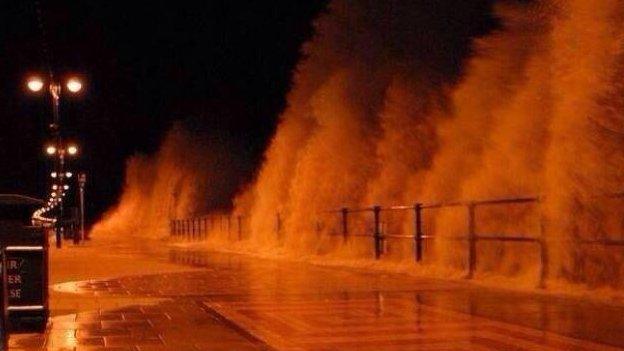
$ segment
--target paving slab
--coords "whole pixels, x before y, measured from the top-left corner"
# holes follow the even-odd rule
[[[11,337],[11,349],[28,350],[306,350],[581,350],[624,350],[624,308],[620,306],[538,294],[497,290],[441,280],[421,279],[404,275],[315,266],[306,263],[261,259],[249,256],[180,249],[158,246],[159,250],[136,250],[123,246],[124,251],[107,258],[88,248],[75,249],[94,252],[81,256],[86,260],[77,272],[56,272],[51,296],[53,309],[50,327],[43,335],[16,335]],[[100,267],[87,275],[89,264],[105,264],[109,261],[110,276]],[[62,254],[57,254],[51,261],[63,261]],[[73,264],[81,259],[72,257]]]

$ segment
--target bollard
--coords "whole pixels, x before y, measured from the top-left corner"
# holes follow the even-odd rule
[[[476,244],[477,237],[475,231],[475,204],[471,202],[467,205],[468,219],[468,272],[465,279],[472,279],[475,273],[477,260],[476,255],[477,255]]]
[[[380,210],[381,210],[380,206],[374,206],[373,208],[374,220],[374,237],[375,255],[375,259],[379,259],[381,256],[382,245],[382,241],[383,239],[381,234],[380,219]]]
[[[346,243],[347,240],[348,232],[348,209],[345,207],[344,206],[341,210],[342,218],[342,229],[343,239]]]
[[[414,205],[415,231],[414,233],[415,257],[416,261],[418,262],[422,261],[423,255],[423,244],[422,221],[422,204],[418,203]]]

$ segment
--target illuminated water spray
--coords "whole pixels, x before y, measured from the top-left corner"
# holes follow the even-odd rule
[[[304,47],[306,57],[297,68],[287,105],[255,182],[237,197],[235,213],[247,216],[249,246],[264,251],[277,247],[284,252],[362,258],[362,246],[328,241],[318,220],[326,210],[391,205],[539,195],[540,204],[485,210],[477,213],[479,231],[499,233],[524,232],[543,235],[550,255],[549,268],[552,279],[597,284],[612,283],[622,268],[622,249],[591,245],[582,241],[624,238],[621,200],[607,196],[624,190],[624,108],[623,1],[603,0],[502,2],[494,9],[502,25],[481,38],[474,33],[467,37],[471,54],[453,53],[448,21],[437,22],[416,2],[402,1],[358,3],[336,0],[316,23],[317,35]],[[214,170],[188,164],[174,167],[189,150],[180,150],[168,139],[157,157],[129,165],[127,190],[118,208],[101,227],[146,221],[156,228],[166,228],[170,212],[181,218],[197,212],[194,184],[214,176]],[[536,264],[531,247],[504,245],[481,246],[480,273],[535,278]],[[466,214],[449,211],[431,212],[425,220],[426,231],[441,238],[466,234]],[[465,246],[439,239],[429,248],[431,257],[428,266],[463,270]],[[409,216],[396,215],[393,222],[384,223],[384,230],[402,231],[413,223]],[[396,261],[412,261],[411,253],[399,250],[388,257]],[[280,213],[280,241],[275,236],[275,213]]]

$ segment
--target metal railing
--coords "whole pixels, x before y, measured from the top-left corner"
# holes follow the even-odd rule
[[[205,240],[209,234],[215,232],[226,233],[229,239],[235,238],[238,240],[244,240],[244,217],[239,215],[234,215],[216,214],[182,219],[175,219],[170,221],[170,235],[175,238],[196,241]]]
[[[512,243],[525,243],[534,244],[538,247],[539,267],[539,286],[543,287],[548,276],[549,260],[548,247],[544,229],[545,222],[538,208],[535,212],[537,228],[532,232],[508,234],[499,231],[491,232],[478,230],[477,211],[502,207],[506,212],[509,206],[537,206],[540,202],[539,197],[517,197],[513,198],[490,199],[471,201],[460,201],[433,203],[417,203],[406,206],[375,206],[360,208],[342,208],[318,213],[314,222],[314,229],[319,236],[325,235],[340,238],[345,243],[357,239],[371,239],[374,259],[381,259],[388,251],[388,242],[398,240],[411,240],[412,252],[415,262],[422,262],[426,255],[427,242],[434,240],[456,241],[464,242],[466,247],[465,278],[470,279],[474,277],[477,267],[479,253],[478,246],[479,242]],[[244,216],[223,214],[204,216],[186,219],[171,220],[171,236],[188,240],[205,240],[210,233],[215,231],[222,234],[226,233],[229,239],[242,240],[248,237]],[[455,210],[464,211],[465,229],[458,235],[441,235],[427,228],[426,219],[432,220],[436,216],[430,216],[435,210]],[[613,246],[624,246],[624,240],[604,239],[579,239],[573,242],[581,244]],[[284,239],[283,230],[283,216],[276,212],[274,229],[276,242],[282,243]],[[621,193],[609,198],[624,198]]]

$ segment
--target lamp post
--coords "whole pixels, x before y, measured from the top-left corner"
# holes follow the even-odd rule
[[[77,155],[78,149],[76,145],[70,144],[65,146],[61,137],[57,136],[57,145],[48,145],[46,148],[46,153],[51,156],[55,156],[55,165],[54,170],[51,174],[52,178],[55,179],[52,190],[51,196],[58,206],[58,212],[59,214],[56,223],[56,246],[60,248],[62,240],[61,235],[63,230],[64,206],[63,198],[65,194],[69,189],[69,185],[66,180],[72,177],[72,173],[65,170],[66,158]]]
[[[63,140],[60,125],[60,98],[63,90],[61,84],[55,80],[51,75],[47,91],[50,95],[52,107],[52,123],[49,125],[54,142],[46,147],[46,153],[51,156],[55,156],[55,165],[52,174],[53,178],[58,178],[57,183],[57,189],[58,193],[54,192],[51,198],[51,202],[58,206],[58,216],[55,223],[55,229],[56,244],[57,248],[61,248],[64,214],[63,197],[69,185],[65,184],[65,179],[71,177],[71,172],[65,172],[66,156],[75,156],[78,152],[78,148],[72,144],[66,145]],[[45,86],[45,82],[40,77],[31,77],[27,82],[28,89],[36,93],[41,92]],[[65,82],[65,86],[68,92],[72,94],[78,94],[82,89],[82,83],[76,78],[70,78]]]
[[[80,216],[80,238],[84,240],[88,240],[89,239],[85,232],[85,201],[84,197],[85,193],[86,175],[85,173],[80,173],[78,179],[79,188]]]

